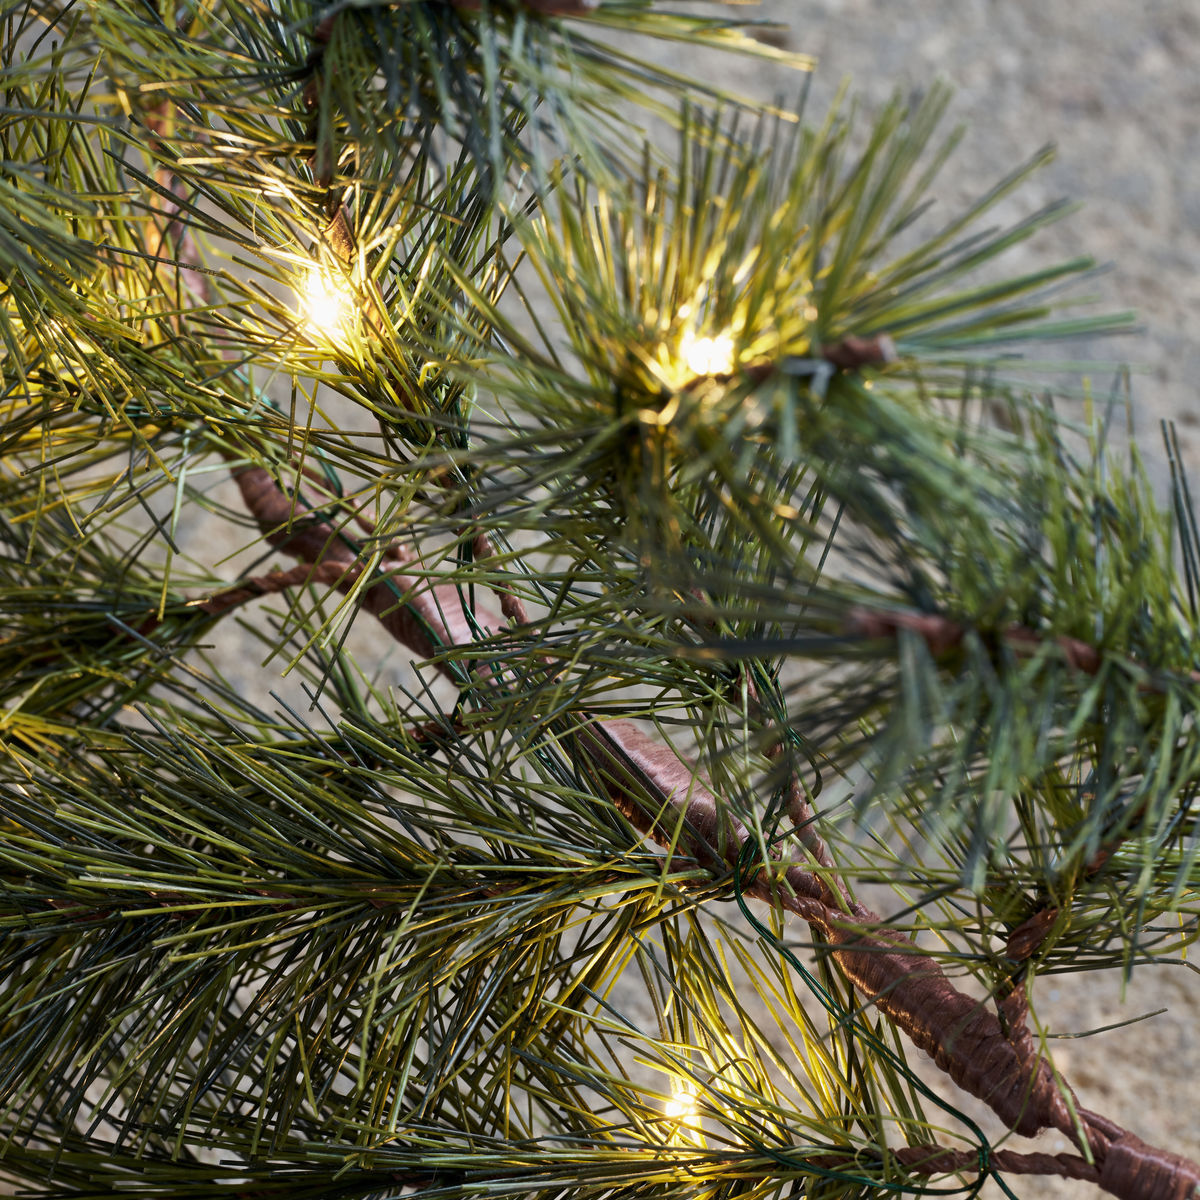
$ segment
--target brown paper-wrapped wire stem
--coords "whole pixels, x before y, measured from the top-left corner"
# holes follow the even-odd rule
[[[902,934],[886,929],[878,915],[856,904],[844,909],[826,878],[795,865],[784,872],[785,888],[764,868],[744,890],[745,896],[795,912],[827,941],[836,962],[852,984],[962,1088],[986,1102],[1011,1130],[1029,1136],[1052,1127],[1081,1145],[1097,1167],[1099,1186],[1124,1200],[1189,1200],[1200,1183],[1200,1166],[1167,1151],[1149,1146],[1115,1124],[1077,1105],[1044,1057],[1037,1054],[1025,1017],[1023,992],[1018,988],[1005,1001],[1005,1024],[994,1011],[958,990],[939,967]],[[582,728],[576,735],[580,752],[608,778],[613,801],[642,833],[722,877],[730,874],[750,831],[722,806],[691,765],[628,721],[607,721]],[[422,657],[476,641],[475,629],[492,633],[503,628],[503,619],[465,610],[458,589],[392,573],[364,586],[362,601],[394,638]],[[295,505],[263,468],[243,468],[235,473],[245,504],[269,543],[330,575],[330,563],[345,572],[334,585],[345,592],[357,583],[362,570],[334,524],[317,517],[294,524]]]
[[[1033,1044],[1019,986],[1004,1002],[1006,1023],[985,1006],[957,990],[938,965],[862,905],[846,905],[842,885],[798,866],[787,868],[780,883],[765,863],[743,894],[794,911],[825,939],[838,966],[855,987],[963,1088],[986,1102],[1013,1131],[1028,1135],[1053,1127],[1082,1145],[1089,1157],[998,1154],[995,1165],[1016,1171],[1087,1178],[1122,1200],[1190,1200],[1200,1194],[1200,1165],[1149,1145],[1107,1119],[1078,1106]],[[691,766],[629,722],[611,721],[588,726],[577,735],[580,751],[609,778],[613,800],[639,831],[719,875],[729,874],[750,834],[744,825],[725,810]],[[458,589],[392,570],[362,587],[361,602],[393,637],[424,659],[447,647],[467,645],[503,627],[503,619],[466,611]],[[263,467],[234,467],[234,476],[245,504],[268,543],[307,564],[304,581],[324,583],[345,592],[359,585],[363,568],[350,544],[329,521],[305,513],[297,522],[294,502]],[[923,635],[934,650],[952,648],[962,640],[963,630],[937,618],[921,620],[860,612],[851,615],[852,630],[864,636],[894,636],[903,626]],[[897,1152],[901,1162],[920,1175],[969,1167],[959,1153],[935,1147],[906,1147]],[[873,346],[848,340],[823,355],[837,369],[849,370],[892,360],[890,345]],[[1061,652],[1075,670],[1094,672],[1095,650],[1072,639],[1058,639]],[[354,253],[345,213],[334,204],[329,242],[343,256]],[[184,266],[189,253],[176,212],[168,212],[164,237],[176,236],[176,252]],[[537,0],[533,7],[563,14],[589,7],[566,0]],[[505,618],[523,621],[523,610],[514,596],[501,589]],[[477,559],[493,556],[486,534],[476,534],[472,543]],[[1015,629],[1008,640],[1019,653],[1037,636]],[[829,866],[824,845],[814,841],[808,848],[823,868]],[[792,798],[801,826],[812,820],[801,799]],[[319,67],[319,38],[313,80]]]

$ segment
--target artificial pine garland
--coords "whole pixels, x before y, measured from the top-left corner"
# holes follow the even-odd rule
[[[979,223],[1045,156],[1011,172],[962,215],[931,225],[925,199],[956,138],[937,139],[948,95],[887,107],[863,135],[836,111],[813,126],[801,107],[762,109],[638,60],[612,32],[789,60],[720,18],[671,14],[641,0],[198,4],[45,1],[6,8],[0,141],[0,331],[5,353],[0,485],[0,872],[0,1169],[28,1196],[863,1196],[974,1193],[986,1178],[1019,1195],[1023,1175],[1077,1177],[1120,1197],[1181,1200],[1200,1187],[1200,1167],[1089,1110],[1054,1067],[1034,1016],[1039,975],[1171,960],[1196,937],[1198,533],[1181,471],[1171,514],[1159,510],[1138,467],[1105,449],[1105,420],[1013,350],[1125,322],[1068,314],[1061,289],[1090,269],[1076,261],[1013,277],[989,273],[993,259],[1066,211],[1058,204],[1000,231]],[[1067,1153],[997,1146],[951,1101],[955,1086],[986,1102],[1011,1132],[1065,1135]],[[670,152],[629,134],[635,106],[675,123]],[[226,677],[257,639],[270,702]],[[933,1092],[907,1064],[906,1043],[925,1049],[953,1086]],[[220,527],[251,553],[235,568],[209,541]]]

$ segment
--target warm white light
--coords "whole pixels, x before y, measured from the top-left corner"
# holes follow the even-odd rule
[[[664,1114],[670,1120],[681,1123],[695,1120],[698,1115],[697,1096],[686,1083],[677,1083],[673,1085],[672,1096],[664,1105]]]
[[[716,336],[697,337],[689,330],[684,333],[680,343],[680,353],[689,371],[696,377],[709,377],[733,374],[735,365],[733,337],[727,333]]]
[[[315,264],[310,267],[302,287],[302,302],[304,314],[313,332],[329,339],[343,337],[354,323],[355,304],[354,297],[346,286],[323,268]]]

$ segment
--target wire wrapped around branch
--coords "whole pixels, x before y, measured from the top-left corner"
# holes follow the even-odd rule
[[[432,658],[448,647],[469,645],[504,628],[504,618],[484,612],[473,604],[469,614],[457,586],[436,583],[395,569],[379,575],[378,581],[366,584],[360,594],[361,606],[376,616],[395,639],[422,658]],[[269,544],[313,566],[342,593],[353,590],[365,568],[349,541],[333,523],[303,511],[278,485],[265,468],[255,466],[235,469],[233,473],[245,504]],[[437,665],[449,677],[455,676],[453,664],[443,661]]]
[[[754,874],[742,895],[781,905],[805,919],[830,945],[835,960],[848,980],[966,1092],[986,1102],[1011,1130],[1028,1137],[1052,1127],[1081,1145],[1097,1165],[1082,1173],[1045,1155],[1046,1172],[1089,1179],[1123,1200],[1189,1200],[1200,1183],[1200,1166],[1180,1156],[1149,1146],[1108,1119],[1082,1108],[1032,1040],[1025,991],[1019,986],[999,1003],[1005,1022],[984,1003],[958,990],[939,966],[902,934],[885,928],[880,917],[857,903],[840,910],[829,882],[800,866],[785,870],[786,890],[763,869]],[[734,871],[751,832],[722,805],[693,766],[630,722],[608,721],[581,731],[579,745],[609,782],[614,802],[640,831],[676,854],[685,854],[709,870]],[[948,1171],[966,1166],[955,1159]]]

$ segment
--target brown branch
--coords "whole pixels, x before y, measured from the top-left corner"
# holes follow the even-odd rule
[[[1064,1154],[1026,1153],[1003,1149],[992,1151],[989,1157],[991,1166],[996,1170],[1011,1174],[1038,1175],[1077,1179],[1096,1183],[1100,1182],[1100,1173],[1096,1167],[1079,1156]],[[911,1173],[925,1175],[960,1173],[979,1170],[981,1166],[979,1152],[950,1150],[936,1145],[915,1145],[902,1147],[893,1151],[894,1155]]]
[[[910,632],[921,638],[936,659],[961,647],[971,627],[940,614],[898,609],[885,611],[858,607],[851,610],[844,627],[849,635],[871,639],[894,639],[902,632]],[[1098,674],[1104,662],[1103,652],[1091,644],[1067,635],[1044,635],[1023,626],[1011,625],[997,635],[1019,658],[1028,658],[1051,645],[1056,647],[1064,663],[1072,669],[1090,676]],[[1161,686],[1148,681],[1141,685],[1141,690],[1150,693],[1161,692]],[[1183,677],[1200,684],[1200,670],[1191,670]],[[1145,671],[1145,667],[1129,659],[1129,666]]]
[[[1060,910],[1058,906],[1050,906],[1038,910],[1022,922],[1010,933],[1006,944],[1005,957],[1016,962],[1021,962],[1029,958],[1041,946],[1058,916]]]
[[[1100,1167],[1100,1186],[1114,1195],[1132,1200],[1194,1200],[1200,1192],[1200,1166],[1181,1156],[1146,1144],[1131,1133],[1125,1132],[1109,1144]]]
[[[910,1174],[925,1176],[956,1174],[980,1174],[986,1170],[1011,1174],[1049,1176],[1100,1183],[1100,1172],[1095,1165],[1076,1155],[1020,1152],[1006,1149],[989,1151],[986,1164],[978,1150],[954,1150],[935,1144],[920,1144],[897,1147],[890,1153]],[[861,1165],[861,1160],[852,1153],[841,1154],[822,1151],[805,1157],[807,1162],[820,1169],[851,1172]]]
[[[886,333],[867,338],[850,335],[839,341],[814,348],[816,358],[843,372],[857,372],[867,369],[879,369],[899,362],[899,355],[893,339]],[[761,383],[776,376],[781,368],[778,362],[771,360],[761,360],[740,366],[736,374],[754,383]]]
[[[504,619],[473,609],[468,613],[459,590],[455,585],[431,583],[428,579],[395,570],[379,573],[378,579],[361,587],[361,606],[377,617],[392,636],[421,658],[432,658],[445,648],[468,645],[504,629]],[[297,510],[295,500],[282,491],[264,467],[242,466],[232,471],[247,508],[257,523],[266,542],[316,568],[343,594],[357,586],[365,566],[339,529],[328,521]],[[438,668],[453,679],[456,672],[452,664],[442,661]]]
[[[786,813],[799,841],[817,863],[828,871],[834,871],[835,863],[826,843],[817,830],[816,822],[817,818],[803,786],[798,771],[790,768],[787,782]],[[776,760],[782,752],[782,743],[778,743],[768,754],[768,759]]]
[[[497,581],[491,585],[499,600],[503,616],[513,625],[524,625],[529,623],[528,613],[522,600],[504,583]],[[495,558],[495,550],[488,534],[482,530],[477,530],[472,541],[472,555],[477,564]]]
[[[340,564],[330,563],[311,564],[303,562],[288,570],[275,570],[266,575],[252,576],[205,599],[193,602],[194,607],[210,615],[219,616],[251,600],[295,587],[316,584],[335,586],[344,574],[344,570]]]
[[[901,934],[884,928],[879,916],[859,904],[839,911],[828,884],[811,872],[794,865],[776,879],[762,863],[742,892],[766,903],[778,903],[803,918],[830,945],[834,959],[852,984],[966,1092],[986,1102],[1011,1130],[1028,1137],[1052,1127],[1082,1145],[1099,1169],[1094,1181],[1123,1200],[1184,1200],[1200,1182],[1200,1166],[1175,1154],[1148,1146],[1109,1120],[1082,1108],[1036,1047],[1028,1026],[1026,996],[1020,985],[1000,1002],[1001,1016],[953,986],[941,967]],[[629,722],[609,721],[581,731],[579,746],[605,776],[614,802],[643,834],[713,872],[734,872],[750,835],[743,823],[722,806],[692,766]]]
[[[821,357],[835,367],[845,371],[856,371],[865,368],[878,368],[897,362],[899,358],[894,342],[887,334],[866,338],[849,335],[835,344],[823,346],[820,351]]]

